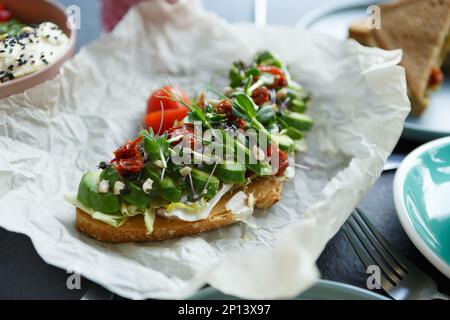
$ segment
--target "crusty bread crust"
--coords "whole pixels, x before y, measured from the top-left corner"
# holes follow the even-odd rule
[[[76,211],[76,227],[83,233],[91,237],[100,241],[115,243],[153,241],[158,241],[170,239],[188,235],[192,235],[226,226],[236,222],[234,215],[225,208],[225,204],[238,190],[242,190],[248,194],[253,193],[255,200],[255,207],[265,209],[277,202],[280,198],[282,187],[282,182],[280,178],[274,177],[258,178],[244,188],[238,189],[225,194],[223,198],[218,202],[207,219],[193,222],[182,221],[176,218],[166,218],[157,216],[155,220],[153,232],[147,235],[143,217],[137,216],[129,218],[121,227],[117,228],[111,226],[101,221],[93,219],[90,215],[77,208]]]

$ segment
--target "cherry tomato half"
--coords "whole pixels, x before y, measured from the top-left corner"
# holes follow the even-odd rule
[[[0,22],[6,22],[12,19],[12,14],[11,12],[0,7]]]
[[[160,111],[148,113],[145,118],[145,124],[147,128],[152,128],[155,134],[159,133],[160,134],[174,126],[175,121],[180,121],[185,118],[189,110],[183,106],[183,108],[173,109],[164,109],[164,112]],[[161,119],[163,116],[162,125],[161,124]],[[160,128],[161,125],[161,130]]]
[[[170,100],[174,98],[181,100],[187,104],[190,104],[189,99],[186,93],[182,89],[175,87],[165,86],[153,92],[149,98],[147,104],[147,114],[152,112],[156,112],[161,111],[161,103],[165,111],[166,110],[177,109],[187,109],[181,102]]]

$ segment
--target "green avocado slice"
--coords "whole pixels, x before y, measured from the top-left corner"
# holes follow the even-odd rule
[[[78,190],[77,199],[84,205],[96,211],[108,214],[113,213],[119,212],[120,208],[120,204],[119,197],[115,195],[111,192],[103,193],[98,192],[99,178],[101,171],[94,172],[89,172],[83,175],[80,182]]]

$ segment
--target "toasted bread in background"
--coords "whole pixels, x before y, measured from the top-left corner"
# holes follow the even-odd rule
[[[193,222],[182,221],[176,218],[168,218],[157,216],[156,217],[152,234],[147,234],[143,216],[137,216],[129,218],[121,227],[117,228],[111,226],[101,221],[93,219],[90,215],[77,208],[76,211],[76,225],[79,230],[85,234],[95,239],[106,242],[117,243],[129,242],[158,241],[170,239],[188,235],[192,235],[226,226],[237,222],[234,215],[225,208],[225,205],[234,193],[229,192],[218,202],[207,219]],[[274,176],[265,178],[258,178],[241,190],[248,194],[253,193],[255,201],[255,208],[267,209],[280,199],[282,188],[282,183],[281,179]]]
[[[449,35],[450,31],[450,0],[403,0],[381,5],[381,29],[370,30],[362,22],[353,24],[349,30],[349,36],[367,46],[376,46],[388,50],[403,48],[403,56],[402,65],[405,67],[409,94],[412,105],[412,114],[417,116],[421,115],[428,105],[428,100],[431,89],[429,82],[433,68],[440,68],[450,51]]]
[[[357,41],[362,44],[366,46],[374,47],[378,46],[370,30],[367,26],[366,21],[359,21],[361,22],[356,22],[350,25],[348,37]]]

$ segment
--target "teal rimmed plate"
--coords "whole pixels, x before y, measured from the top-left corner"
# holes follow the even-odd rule
[[[370,291],[342,283],[326,280],[319,280],[316,284],[305,292],[294,299],[295,300],[389,300],[388,298]],[[198,292],[189,298],[192,300],[235,300],[239,298],[222,293],[214,288],[208,287]]]
[[[450,279],[450,137],[445,137],[428,143],[420,147],[407,156],[397,171],[394,181],[394,199],[397,212],[400,222],[413,243],[431,263]]]

